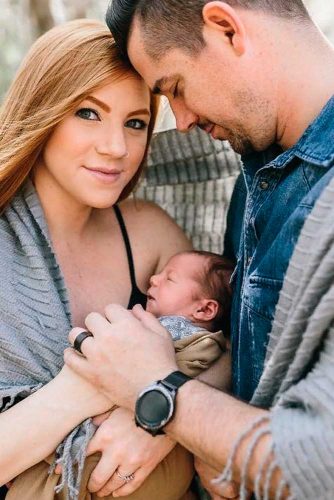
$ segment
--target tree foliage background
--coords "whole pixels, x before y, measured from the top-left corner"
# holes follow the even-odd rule
[[[90,17],[103,19],[106,8],[109,0],[0,0],[0,102],[22,58],[33,41],[41,34],[54,25],[74,18]],[[334,42],[334,0],[304,0],[312,14],[326,35]]]

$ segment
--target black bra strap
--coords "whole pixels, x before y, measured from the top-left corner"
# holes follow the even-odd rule
[[[119,208],[118,205],[114,205],[113,207],[121,230],[126,250],[128,260],[130,276],[132,287],[137,287],[136,282],[134,265],[132,252],[130,243],[126,228],[123,217]]]

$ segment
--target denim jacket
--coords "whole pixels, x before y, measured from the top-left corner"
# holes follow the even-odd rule
[[[233,391],[235,395],[247,401],[250,400],[257,386],[263,370],[267,344],[275,309],[287,267],[301,229],[315,202],[326,185],[334,175],[334,97],[332,97],[320,114],[307,129],[296,145],[284,152],[275,146],[262,153],[253,153],[243,159],[243,171],[236,183],[229,210],[225,243],[225,255],[236,260],[236,267],[232,277],[233,289],[233,299],[231,319]]]

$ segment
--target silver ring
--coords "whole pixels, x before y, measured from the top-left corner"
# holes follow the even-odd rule
[[[83,343],[85,339],[89,337],[93,337],[92,333],[88,331],[82,331],[82,332],[78,334],[74,341],[73,346],[74,349],[81,354],[83,354],[81,350],[82,343]]]
[[[115,471],[117,476],[126,483],[130,482],[131,481],[135,478],[134,473],[123,475],[117,470]]]

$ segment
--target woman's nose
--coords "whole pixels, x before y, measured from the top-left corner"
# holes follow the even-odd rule
[[[123,130],[118,130],[109,128],[102,132],[101,132],[97,140],[95,148],[98,154],[108,156],[112,158],[118,159],[125,158],[129,156],[129,152],[128,152],[125,134]]]

